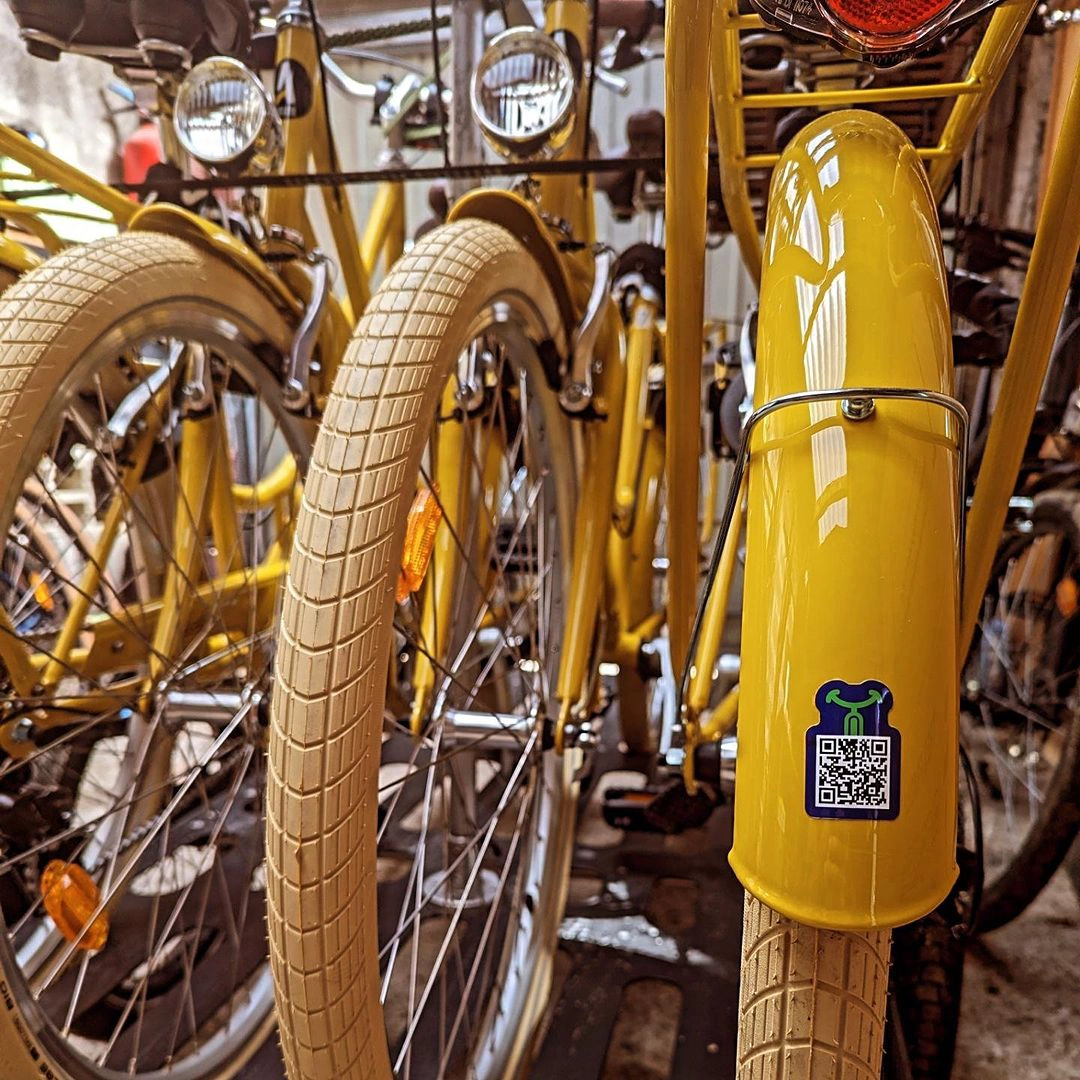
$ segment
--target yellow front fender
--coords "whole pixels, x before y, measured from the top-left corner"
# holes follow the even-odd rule
[[[567,338],[554,343],[564,356],[570,333],[577,323],[578,316],[574,290],[567,272],[566,261],[552,240],[550,233],[533,204],[513,192],[481,188],[467,194],[455,202],[448,216],[448,223],[466,218],[478,218],[502,226],[518,239],[540,266],[549,280],[555,293]],[[586,297],[589,283],[585,283],[584,290]]]
[[[792,405],[770,415],[757,427],[751,445],[746,516],[747,544],[733,868],[746,889],[783,914],[811,925],[850,930],[899,925],[927,914],[947,895],[956,877],[958,561],[957,419],[939,405],[903,400],[878,400],[870,417],[851,419],[837,402]],[[759,321],[755,407],[799,391],[872,386],[952,392],[951,329],[937,216],[925,172],[912,146],[895,126],[873,113],[848,111],[825,116],[805,129],[787,149],[776,170],[770,198]]]
[[[280,276],[272,271],[255,252],[226,229],[181,207],[163,203],[156,203],[139,209],[129,223],[129,229],[165,233],[181,237],[244,273],[295,321],[299,320],[310,297],[311,281],[299,260],[282,264]],[[348,315],[332,292],[328,298],[326,316],[319,331],[318,340],[323,371],[321,379],[324,394],[328,392],[353,328]]]

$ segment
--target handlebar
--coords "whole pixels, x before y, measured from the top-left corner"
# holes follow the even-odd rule
[[[628,87],[624,80],[605,79],[604,73],[628,70],[662,55],[662,51],[648,47],[645,42],[654,27],[662,24],[664,9],[659,0],[598,0],[598,28],[615,30],[613,37],[600,51],[598,77],[603,84],[621,94],[627,93]]]
[[[599,64],[596,67],[596,81],[621,97],[627,96],[630,91],[630,82]]]
[[[348,75],[328,53],[324,53],[322,58],[324,70],[331,84],[345,95],[356,100],[372,100],[376,97],[376,85],[357,80]]]
[[[662,2],[658,0],[598,0],[598,20],[600,29],[622,29],[636,42],[641,42],[654,27],[662,22],[664,10]]]

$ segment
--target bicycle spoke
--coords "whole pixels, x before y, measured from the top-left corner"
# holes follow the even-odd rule
[[[439,948],[431,974],[425,984],[416,1008],[412,1008],[414,998],[410,994],[410,1024],[405,1036],[405,1047],[399,1054],[394,1066],[396,1070],[401,1067],[417,1026],[419,1014],[425,1006],[453,935],[462,917],[466,905],[460,902],[455,908],[446,934]],[[483,863],[483,857],[487,850],[495,833],[495,825],[509,801],[505,792],[499,806],[499,812],[485,831],[484,840],[474,860],[473,866],[465,883],[464,896],[468,896],[475,884]],[[507,792],[515,789],[514,778],[525,765],[528,759],[528,755],[523,754],[507,787]],[[418,929],[414,937],[414,943],[418,940]],[[414,944],[414,957],[418,952]]]
[[[27,469],[4,553],[4,630],[26,654],[30,669],[49,673],[36,688],[20,667],[20,694],[4,721],[29,718],[35,725],[27,754],[0,763],[0,782],[13,794],[48,779],[49,822],[36,834],[1,836],[0,875],[10,875],[18,902],[4,900],[4,927],[24,968],[20,974],[73,1058],[133,1074],[178,1060],[201,1059],[207,1022],[224,1039],[244,989],[266,966],[252,946],[259,936],[254,907],[261,847],[248,842],[262,819],[261,725],[249,713],[265,682],[273,635],[266,602],[287,549],[295,503],[275,485],[264,500],[239,503],[233,492],[259,490],[270,460],[292,455],[287,435],[249,377],[262,363],[243,368],[199,345],[207,407],[202,420],[189,420],[174,376],[118,429],[132,432],[125,444],[108,429],[116,409],[163,360],[187,344],[153,341],[99,367],[56,409],[43,452]],[[36,881],[46,860],[58,860],[87,870],[97,890],[91,914],[71,931],[54,929]],[[101,952],[80,948],[99,914],[138,911],[138,922],[110,919],[107,943]],[[161,625],[162,585],[171,574],[185,610],[166,633]],[[197,482],[180,484],[181,468],[193,476],[188,447],[201,434],[210,468]],[[159,1009],[163,992],[175,1006],[163,1025]],[[174,541],[182,535],[192,557],[181,562]],[[202,955],[207,936],[220,939],[211,954]],[[201,973],[216,955],[213,984]],[[168,968],[173,984],[153,977]],[[197,833],[196,814],[211,825]]]

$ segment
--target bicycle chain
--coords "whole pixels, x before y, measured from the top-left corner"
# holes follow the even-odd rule
[[[617,157],[526,162],[486,163],[421,167],[397,167],[369,170],[282,174],[269,176],[244,176],[207,179],[166,179],[138,184],[116,184],[111,186],[116,192],[143,197],[154,194],[161,196],[192,192],[237,189],[358,186],[366,184],[446,179],[481,179],[499,177],[570,175],[637,171],[655,171],[664,169],[665,159],[661,156]],[[67,193],[63,188],[55,188],[5,192],[4,197],[9,200]],[[710,155],[710,162],[716,161],[716,155]]]
[[[133,830],[130,835],[125,835],[115,850],[111,850],[107,853],[103,851],[93,865],[84,868],[89,874],[94,875],[103,867],[106,861],[113,858],[114,854],[118,857],[123,854],[142,839],[151,829],[159,827],[156,817],[151,819]]]
[[[1067,8],[1049,9],[1047,4],[1041,7],[1041,18],[1043,31],[1048,34],[1054,33],[1080,23],[1080,5]]]
[[[419,18],[399,22],[367,27],[361,27],[333,34],[324,34],[324,48],[329,49],[343,48],[372,43],[422,33],[430,33],[433,27],[431,18]],[[443,29],[449,27],[451,20],[449,16],[441,16],[434,20],[434,29]]]
[[[128,851],[132,846],[136,844],[150,831],[162,827],[159,819],[160,815],[155,815],[141,825],[133,829],[130,834],[125,834],[114,851],[110,850],[108,858],[113,858],[114,854],[118,857]],[[106,857],[104,851],[92,867],[84,867],[90,874],[94,874],[103,866]],[[221,757],[215,757],[205,763],[198,771],[202,771],[212,763],[222,761]],[[112,812],[123,812],[118,809]]]

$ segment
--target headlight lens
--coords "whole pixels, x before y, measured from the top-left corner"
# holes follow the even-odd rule
[[[229,57],[211,57],[195,66],[180,85],[174,108],[174,126],[181,144],[198,160],[213,168],[232,164],[262,173],[274,171],[280,166],[283,143],[281,123],[272,101],[258,77],[243,64]]]
[[[472,81],[472,109],[490,144],[500,153],[510,157],[523,158],[540,154],[551,156],[564,146],[572,128],[576,91],[576,80],[570,59],[551,37],[534,28],[518,27],[507,31],[494,38],[480,60]]]

